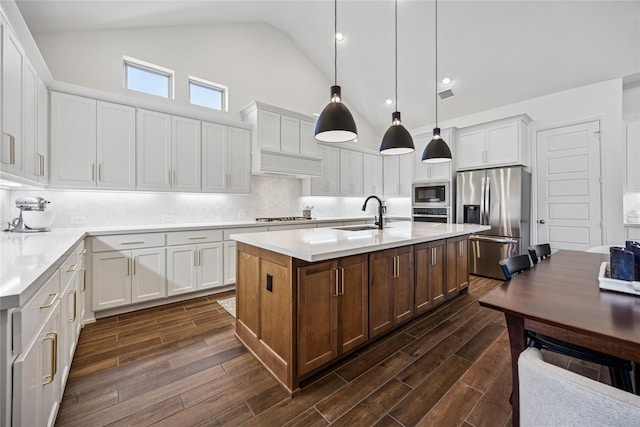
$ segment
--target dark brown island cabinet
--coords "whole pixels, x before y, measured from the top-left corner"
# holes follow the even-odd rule
[[[462,292],[466,292],[468,285],[468,235],[455,237],[317,262],[309,262],[240,242],[237,247],[237,312],[236,335],[243,343],[292,395],[298,391],[300,382],[375,338],[424,313]]]

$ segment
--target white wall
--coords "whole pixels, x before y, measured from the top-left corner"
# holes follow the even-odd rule
[[[328,102],[331,83],[288,36],[268,25],[260,23],[126,30],[49,33],[36,34],[35,39],[48,65],[55,80],[122,95],[132,96],[208,112],[212,110],[189,106],[187,78],[191,75],[229,86],[229,113],[223,116],[232,119],[239,119],[239,111],[254,99],[305,114],[319,113]],[[127,90],[123,86],[123,55],[132,57],[175,70],[175,101]],[[355,110],[351,107],[359,132],[358,144],[377,150],[381,136],[376,134]]]
[[[622,87],[622,79],[612,80],[552,94],[454,119],[439,123],[441,128],[454,126],[460,128],[523,113],[527,113],[533,120],[530,126],[530,138],[532,153],[535,153],[535,137],[536,131],[569,124],[597,119],[601,124],[601,138],[603,189],[603,205],[604,243],[617,243],[623,240],[623,196],[624,168],[620,167],[625,162],[622,135],[622,108],[623,104]],[[413,130],[412,133],[430,132],[432,125]],[[535,169],[533,169],[534,177],[535,182]],[[534,192],[534,206],[536,201]]]

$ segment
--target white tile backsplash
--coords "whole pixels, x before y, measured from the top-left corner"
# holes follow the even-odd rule
[[[372,216],[376,214],[376,203],[369,203],[367,213],[360,211],[365,198],[317,197],[301,197],[302,188],[300,179],[269,176],[252,176],[252,194],[246,195],[180,193],[50,190],[0,190],[1,218],[5,223],[19,214],[14,204],[15,198],[27,196],[40,196],[52,202],[47,208],[56,211],[56,218],[52,227],[57,228],[174,223],[190,223],[252,220],[257,217],[278,216],[301,216],[304,205],[315,205],[312,214],[314,218]],[[387,199],[388,215],[410,216],[410,198]]]

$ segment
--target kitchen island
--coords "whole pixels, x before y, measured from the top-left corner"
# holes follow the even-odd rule
[[[236,304],[237,308],[236,335],[243,343],[291,394],[298,392],[301,381],[374,339],[466,290],[468,286],[468,235],[489,229],[480,225],[398,222],[382,230],[365,226],[307,229],[231,235],[237,242]]]

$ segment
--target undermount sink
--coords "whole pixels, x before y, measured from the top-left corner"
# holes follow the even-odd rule
[[[334,227],[334,229],[340,230],[351,231],[356,231],[373,230],[377,230],[379,226],[373,225],[356,225],[354,226],[353,226]]]

